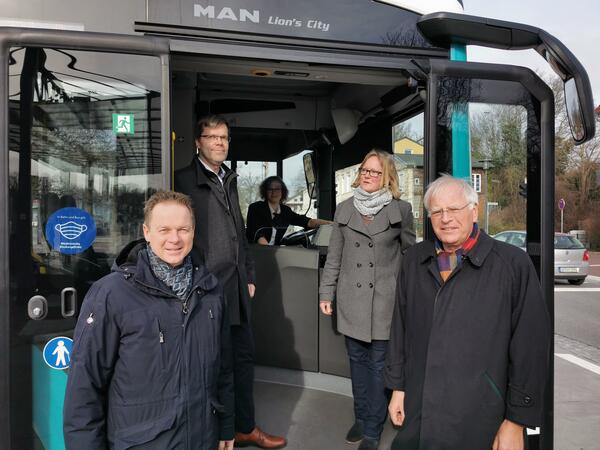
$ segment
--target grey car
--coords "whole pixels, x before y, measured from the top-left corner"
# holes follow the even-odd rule
[[[589,253],[578,239],[571,235],[563,233],[555,233],[554,240],[554,278],[557,279],[567,280],[570,284],[579,285],[583,284],[589,270]],[[493,236],[496,239],[519,247],[525,251],[526,249],[526,231],[521,231],[510,230],[501,232]]]

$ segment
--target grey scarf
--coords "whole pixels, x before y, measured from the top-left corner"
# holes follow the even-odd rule
[[[361,215],[371,218],[377,214],[383,207],[390,203],[393,197],[392,194],[388,188],[384,188],[370,194],[359,187],[354,189],[354,198],[353,202],[355,207]]]
[[[151,268],[156,277],[166,284],[180,299],[184,299],[191,289],[192,275],[193,270],[191,258],[188,254],[184,260],[184,262],[181,266],[174,268],[160,259],[152,250],[149,244],[147,246],[147,252]]]

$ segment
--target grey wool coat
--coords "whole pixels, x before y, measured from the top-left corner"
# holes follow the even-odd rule
[[[403,251],[415,243],[412,208],[408,202],[394,199],[380,210],[368,225],[353,204],[353,196],[339,204],[337,208],[325,266],[322,274],[319,291],[320,300],[330,300],[335,302],[334,309],[337,315],[337,327],[339,332],[347,336],[366,342],[389,339],[391,321],[394,307],[397,282]]]

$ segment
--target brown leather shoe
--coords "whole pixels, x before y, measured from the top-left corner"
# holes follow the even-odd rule
[[[287,443],[285,438],[268,434],[263,431],[260,428],[256,427],[249,433],[235,433],[235,441],[234,445],[237,447],[244,447],[250,445],[256,446],[265,449],[276,449],[284,447]]]

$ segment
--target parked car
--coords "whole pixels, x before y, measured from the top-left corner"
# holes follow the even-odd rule
[[[571,284],[576,285],[580,285],[584,282],[589,270],[589,252],[581,242],[574,236],[564,233],[555,233],[554,240],[554,278],[566,280]],[[496,239],[516,246],[526,251],[526,231],[509,230],[501,232],[493,236]]]

